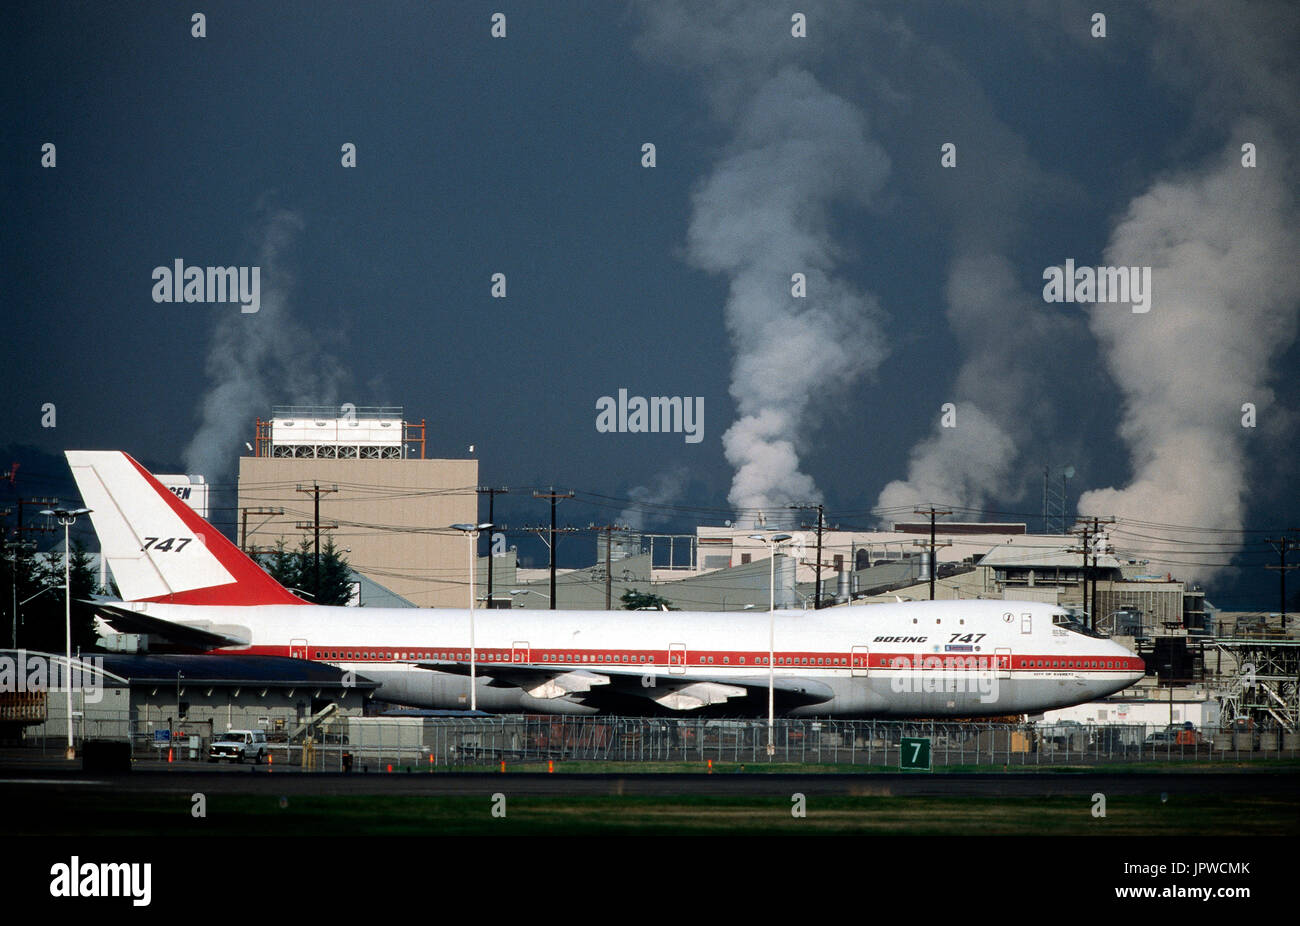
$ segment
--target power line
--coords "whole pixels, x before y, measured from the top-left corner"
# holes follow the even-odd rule
[[[487,494],[489,498],[489,512],[488,523],[492,525],[491,530],[495,532],[496,528],[494,513],[495,495],[500,494],[508,494],[510,490],[506,487],[480,487],[475,490],[479,495]],[[494,595],[494,556],[492,552],[492,539],[489,535],[487,591],[486,596],[488,609],[495,608]]]
[[[1300,549],[1300,543],[1295,538],[1283,537],[1267,540],[1277,551],[1279,555],[1279,565],[1266,565],[1264,569],[1277,570],[1279,574],[1279,608],[1281,619],[1281,628],[1285,631],[1287,624],[1286,601],[1286,573],[1300,564],[1286,564],[1286,555],[1291,550]]]
[[[786,507],[792,510],[816,510],[818,514],[817,527],[817,539],[814,594],[814,609],[819,610],[822,606],[823,589],[821,576],[822,564],[822,546],[824,522],[824,504],[791,505]]]
[[[534,498],[546,498],[550,500],[551,517],[549,550],[550,554],[550,610],[556,610],[556,581],[557,549],[558,539],[556,523],[556,507],[559,500],[573,498],[575,493],[571,490],[564,493],[555,493],[552,486],[549,491],[545,493],[535,491],[532,493]]]
[[[953,512],[946,510],[936,510],[933,505],[926,509],[914,509],[913,514],[928,514],[930,522],[929,555],[928,571],[929,575],[929,597],[931,601],[935,600],[937,564],[936,546],[936,515],[948,515]],[[913,541],[914,545],[925,546],[922,541]],[[952,542],[946,542],[937,546],[949,546]]]
[[[339,491],[337,485],[329,489],[324,489],[314,482],[312,488],[309,489],[301,485],[297,486],[296,491],[303,493],[311,493],[314,497],[313,525],[314,547],[314,590],[318,595],[321,589],[320,576],[320,532],[322,528],[320,521],[320,497],[322,493],[331,494]],[[299,529],[305,529],[306,525],[299,524]],[[326,526],[327,530],[334,526]]]

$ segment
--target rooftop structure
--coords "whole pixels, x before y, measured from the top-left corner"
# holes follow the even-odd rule
[[[426,424],[423,418],[418,424],[405,421],[403,406],[363,407],[345,404],[341,406],[273,406],[270,420],[256,419],[253,452],[254,457],[333,459],[424,459],[426,444]]]

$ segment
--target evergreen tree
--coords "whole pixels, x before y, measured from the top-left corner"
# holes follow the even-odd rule
[[[343,606],[351,599],[350,566],[337,550],[332,538],[326,541],[321,548],[319,560],[319,575],[316,566],[316,556],[311,543],[304,538],[299,554],[299,587],[311,593],[313,602],[323,605]]]
[[[57,552],[41,556],[28,556],[19,559],[18,601],[30,600],[19,606],[19,645],[24,648],[58,653],[64,651],[66,644],[66,630],[64,557]],[[70,625],[73,651],[94,649],[98,644],[98,638],[94,630],[94,607],[83,603],[92,596],[102,593],[88,553],[80,540],[73,540],[71,548],[71,558],[68,564],[72,603]]]
[[[636,589],[629,589],[619,598],[623,603],[623,608],[627,610],[641,610],[646,609],[659,610],[665,607],[671,610],[677,610],[672,608],[669,600],[654,594],[641,593]]]
[[[296,555],[287,551],[285,540],[281,538],[277,543],[274,553],[259,554],[256,558],[260,565],[281,585],[289,589],[299,588],[298,560]]]
[[[44,588],[36,579],[36,561],[32,551],[25,543],[9,547],[4,553],[1,569],[4,577],[2,611],[4,615],[2,637],[4,647],[23,646],[23,630],[25,623],[22,616],[28,605],[18,606],[18,602],[25,602]],[[17,627],[17,643],[13,643],[15,627]]]
[[[331,538],[321,548],[318,588],[315,550],[311,540],[304,538],[297,551],[289,552],[282,540],[274,552],[259,557],[259,563],[279,583],[289,589],[303,594],[304,598],[316,604],[329,605],[346,605],[351,598],[350,566],[337,549]]]
[[[317,590],[317,603],[343,606],[351,600],[353,591],[350,565],[337,549],[332,538],[324,545],[321,558],[321,575],[320,586]]]

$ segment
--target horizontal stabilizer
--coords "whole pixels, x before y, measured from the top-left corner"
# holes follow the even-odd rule
[[[215,627],[209,620],[183,624],[144,614],[123,603],[109,603],[97,600],[85,602],[95,607],[101,617],[118,632],[147,634],[164,638],[178,645],[207,649],[221,647],[250,645],[252,633],[247,628]]]

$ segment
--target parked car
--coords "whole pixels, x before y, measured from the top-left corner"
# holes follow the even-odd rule
[[[1155,745],[1176,744],[1179,730],[1175,728],[1169,728],[1167,729],[1154,731],[1147,736],[1145,740],[1145,744],[1150,745]]]
[[[1063,720],[1041,727],[1040,731],[1043,740],[1060,748],[1065,748],[1071,744],[1072,738],[1087,731],[1086,727],[1077,721],[1069,720]],[[1079,740],[1073,740],[1077,744]]]
[[[241,763],[247,759],[259,764],[266,758],[268,745],[265,731],[258,730],[230,730],[223,733],[215,734],[208,751],[208,762],[214,762],[225,759]]]

